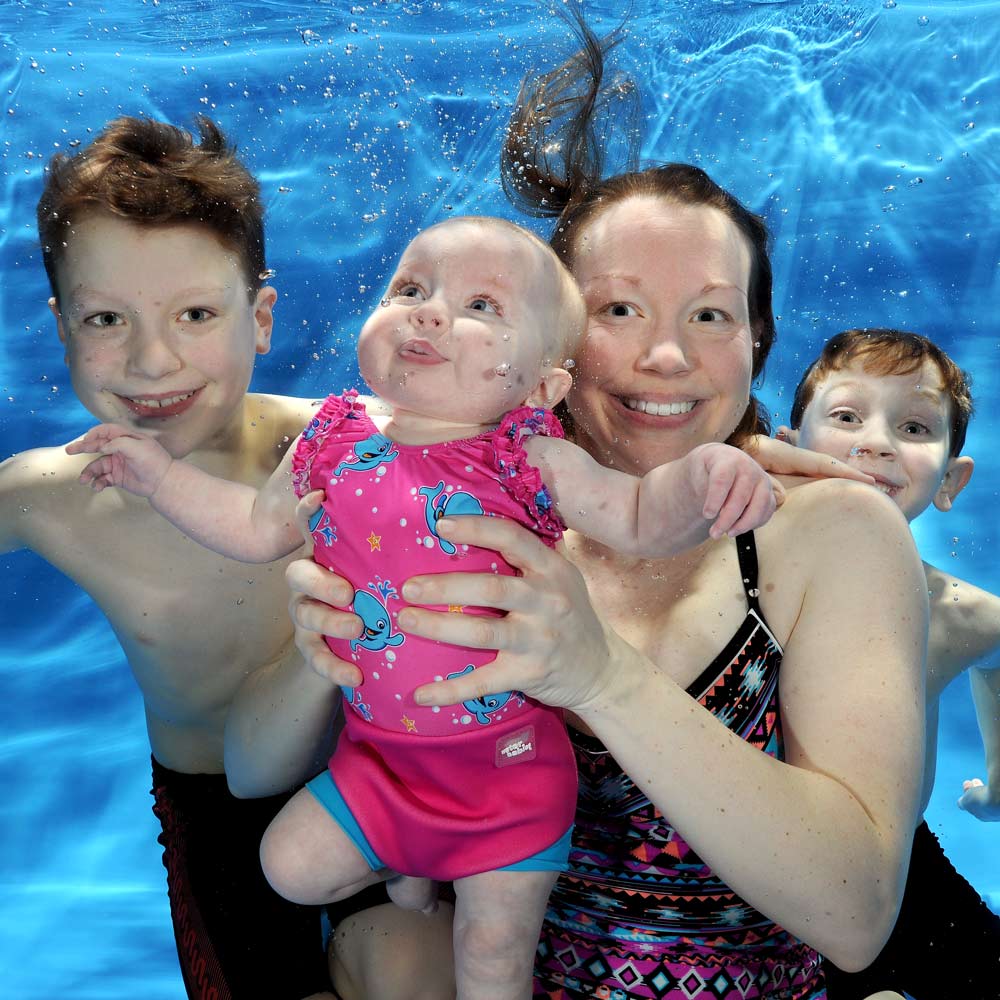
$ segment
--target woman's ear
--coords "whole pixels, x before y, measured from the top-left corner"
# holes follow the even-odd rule
[[[946,511],[950,510],[955,499],[968,483],[973,472],[974,462],[972,458],[967,456],[958,456],[950,460],[946,471],[933,501],[934,506],[941,511]]]
[[[547,369],[537,386],[525,401],[526,405],[535,406],[551,410],[565,398],[572,385],[572,377],[566,369],[559,367]]]

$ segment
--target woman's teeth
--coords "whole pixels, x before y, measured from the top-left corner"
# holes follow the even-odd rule
[[[624,398],[623,401],[628,408],[634,410],[648,414],[658,416],[677,415],[689,412],[695,407],[695,401],[660,403],[642,400]]]

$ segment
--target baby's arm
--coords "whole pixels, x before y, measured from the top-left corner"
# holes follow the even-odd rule
[[[963,781],[963,793],[958,802],[959,807],[984,821],[1000,821],[1000,664],[994,669],[974,668],[970,670],[970,681],[976,713],[985,751],[987,780],[985,784],[979,778]]]
[[[523,440],[529,460],[538,467],[566,525],[622,553],[650,558],[666,558],[705,540],[748,531],[766,522],[776,508],[775,485],[759,465],[738,449],[715,443],[698,446],[681,459],[656,467],[640,478],[600,466],[589,454],[568,441],[532,435]]]
[[[261,490],[212,476],[188,462],[174,459],[154,438],[115,424],[101,424],[65,447],[68,454],[101,453],[81,472],[80,481],[99,491],[114,485],[149,500],[154,509],[194,540],[228,558],[257,563],[270,562],[293,551],[302,543],[294,518],[295,498],[291,487],[290,470],[294,443]]]

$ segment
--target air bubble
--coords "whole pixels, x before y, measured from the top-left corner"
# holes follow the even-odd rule
[[[510,374],[511,367],[511,363],[505,362],[495,366],[494,371],[495,375],[499,377],[505,377]]]
[[[268,280],[275,277],[277,273],[275,269],[271,268],[268,268],[260,272],[258,276],[259,280]]]

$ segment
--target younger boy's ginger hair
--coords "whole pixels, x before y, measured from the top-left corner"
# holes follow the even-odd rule
[[[59,266],[72,239],[72,228],[87,211],[105,212],[141,226],[196,224],[211,232],[226,249],[236,253],[243,268],[251,300],[263,284],[265,267],[263,209],[258,182],[242,162],[217,125],[205,115],[194,119],[201,140],[197,145],[191,133],[154,119],[125,116],[110,121],[90,144],[74,155],[56,154],[48,164],[45,185],[37,207],[37,220],[44,264],[53,294],[59,302]]]
[[[947,353],[927,338],[915,333],[885,328],[866,328],[843,331],[828,340],[817,359],[806,370],[795,391],[789,422],[793,429],[799,429],[805,411],[812,399],[817,385],[832,371],[839,371],[858,360],[866,373],[880,376],[909,374],[919,369],[925,359],[930,360],[939,371],[944,392],[950,402],[950,457],[958,457],[964,446],[968,424],[974,410],[971,392],[971,376],[957,366]]]

